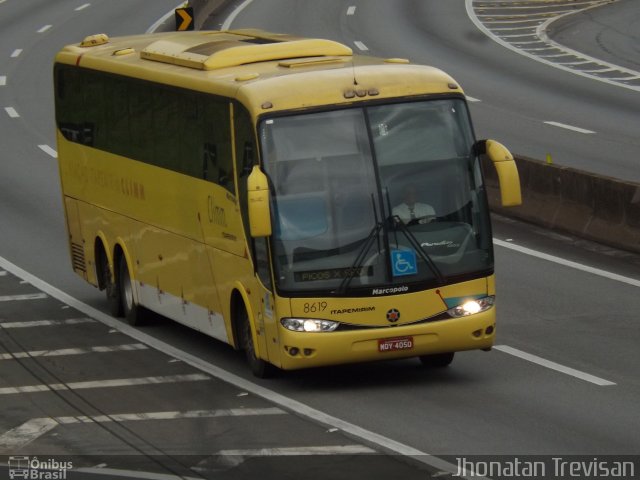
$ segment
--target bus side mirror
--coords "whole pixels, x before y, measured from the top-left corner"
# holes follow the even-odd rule
[[[503,207],[516,206],[521,205],[522,201],[519,174],[512,154],[505,146],[498,142],[493,140],[484,140],[485,153],[492,162],[497,172],[501,195],[501,203]]]
[[[247,179],[248,185],[248,208],[250,231],[252,237],[266,237],[271,235],[272,231],[271,225],[270,204],[269,202],[270,198],[268,179],[264,172],[260,170],[259,166],[255,165]]]

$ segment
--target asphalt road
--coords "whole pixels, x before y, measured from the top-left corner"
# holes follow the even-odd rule
[[[440,456],[473,454],[638,455],[640,451],[640,395],[639,258],[496,217],[494,236],[502,241],[496,246],[499,330],[499,350],[459,354],[450,369],[427,371],[413,360],[285,373],[270,381],[254,381],[239,356],[228,347],[162,319],[140,331],[174,348],[197,357],[207,369],[212,365],[251,383],[239,388],[211,378],[176,388],[156,384],[157,392],[142,390],[119,405],[116,385],[108,398],[81,388],[73,391],[74,399],[102,401],[101,408],[119,407],[121,413],[227,408],[243,393],[255,389],[247,403],[258,408],[282,408],[288,420],[268,425],[278,439],[299,437],[291,423],[303,418],[305,435],[321,437],[331,428],[312,412],[319,411],[418,451]],[[552,153],[557,161],[585,162],[582,166],[627,178],[640,178],[637,162],[638,93],[564,72],[512,52],[485,38],[467,18],[463,1],[328,2],[265,0],[248,4],[232,24],[335,38],[354,45],[357,40],[378,56],[403,56],[440,66],[454,74],[477,103],[472,106],[478,134],[506,141],[515,151],[537,157]],[[54,53],[63,45],[103,30],[112,35],[142,32],[176,5],[174,1],[111,0],[93,1],[87,8],[82,1],[6,0],[0,3],[0,78],[0,136],[0,256],[77,299],[104,312],[107,307],[102,295],[73,276],[69,263],[56,163],[45,147],[54,147],[51,64]],[[59,359],[53,372],[72,382],[97,380],[202,374],[202,370],[175,361],[152,349],[98,357],[80,367],[73,360]],[[78,415],[35,393],[0,398],[0,424],[5,432],[28,419]],[[138,343],[93,322],[72,325],[77,336],[68,337],[64,329],[40,333],[58,349],[71,348],[67,338],[86,338],[85,349],[108,340],[118,345]],[[100,452],[113,447],[113,437],[64,429],[63,441],[44,435],[42,446],[59,453]],[[21,303],[2,302],[1,321],[60,320],[87,316],[58,303],[28,309]],[[201,423],[178,429],[172,424],[134,430],[145,439],[176,437],[182,452],[198,452],[209,431]],[[0,388],[32,385],[20,368],[5,363],[0,369]],[[22,294],[25,287],[11,273],[1,274],[0,296]],[[582,135],[543,124],[548,119],[592,129],[596,134]],[[277,394],[314,410],[293,411],[277,402]],[[218,433],[223,438],[242,438],[240,426],[230,424]],[[371,445],[361,438],[348,437],[349,443]],[[53,346],[32,344],[31,349],[49,349]],[[346,15],[350,5],[358,5],[354,15]]]

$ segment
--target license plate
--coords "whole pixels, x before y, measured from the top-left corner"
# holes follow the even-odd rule
[[[403,337],[383,339],[378,339],[378,348],[379,352],[386,352],[402,350],[412,349],[414,344],[413,341],[413,337],[407,336],[408,337]]]

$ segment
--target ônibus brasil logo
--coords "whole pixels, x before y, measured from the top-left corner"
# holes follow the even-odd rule
[[[73,468],[72,461],[59,461],[52,459],[40,460],[36,457],[31,458],[27,456],[10,456],[8,462],[8,467],[10,480],[18,479],[31,480],[67,480],[67,471]]]

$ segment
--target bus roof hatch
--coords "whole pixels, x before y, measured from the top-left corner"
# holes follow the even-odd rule
[[[212,70],[259,62],[315,57],[339,57],[352,56],[352,49],[335,41],[320,39],[304,39],[252,31],[208,32],[204,34],[176,36],[154,42],[141,51],[141,58],[145,59],[203,70]]]

